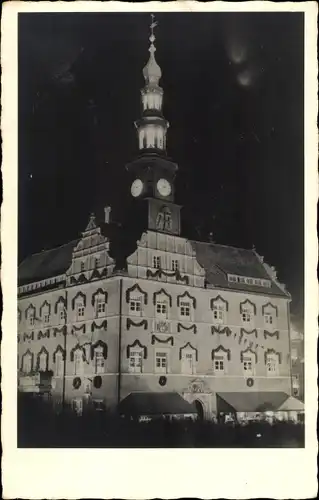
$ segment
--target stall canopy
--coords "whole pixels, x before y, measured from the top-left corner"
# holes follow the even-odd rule
[[[285,392],[277,392],[227,392],[217,393],[217,406],[218,412],[255,412],[278,411],[281,407],[290,397]]]
[[[188,415],[197,413],[195,405],[189,403],[185,400],[176,392],[157,393],[151,392],[133,392],[121,401],[119,405],[119,412],[122,414],[134,416],[147,415]]]
[[[291,396],[289,396],[277,410],[280,411],[304,411],[304,403],[303,403],[299,400]]]

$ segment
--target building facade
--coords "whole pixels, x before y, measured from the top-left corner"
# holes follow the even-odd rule
[[[275,272],[256,251],[191,240],[183,235],[180,214],[181,207],[175,202],[174,180],[179,167],[166,154],[166,142],[169,125],[163,115],[163,90],[160,86],[161,70],[155,59],[154,33],[151,26],[149,59],[143,71],[145,85],[141,92],[142,117],[135,123],[139,154],[126,168],[131,180],[132,207],[120,229],[113,221],[110,207],[106,208],[102,222],[92,214],[81,238],[54,249],[33,255],[24,260],[19,267],[18,310],[18,368],[19,390],[46,394],[57,410],[65,406],[71,407],[80,414],[87,408],[114,410],[131,394],[176,394],[194,406],[201,417],[210,418],[219,413],[229,411],[244,412],[276,410],[292,394],[289,319],[290,295],[278,281]],[[139,226],[132,229],[132,219],[139,221]]]
[[[292,386],[293,396],[304,402],[304,336],[301,332],[291,328],[291,350],[292,372]]]

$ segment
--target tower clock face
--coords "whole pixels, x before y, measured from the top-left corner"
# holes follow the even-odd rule
[[[160,195],[165,197],[170,195],[171,193],[171,184],[165,179],[162,178],[158,180],[157,185],[157,189]]]
[[[143,182],[140,180],[142,179],[136,179],[132,184],[131,189],[131,193],[133,197],[137,197],[142,193],[143,189]]]

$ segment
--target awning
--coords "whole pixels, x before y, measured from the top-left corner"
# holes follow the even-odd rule
[[[304,403],[303,403],[299,400],[291,396],[290,395],[286,401],[276,410],[281,411],[304,411]]]
[[[285,392],[272,392],[268,391],[266,392],[229,392],[217,393],[217,408],[218,412],[254,412],[277,411],[289,397]]]
[[[119,411],[121,414],[132,415],[178,415],[195,414],[197,413],[195,405],[189,403],[181,397],[178,393],[174,392],[157,393],[155,392],[133,392],[121,401],[119,405]]]

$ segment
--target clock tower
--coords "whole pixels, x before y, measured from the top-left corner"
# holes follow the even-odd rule
[[[159,86],[159,81],[162,75],[161,69],[155,60],[155,40],[154,29],[158,23],[153,21],[155,16],[151,15],[152,20],[150,28],[151,32],[150,36],[149,59],[143,70],[145,85],[141,91],[141,100],[142,114],[140,119],[135,122],[139,151],[138,157],[126,166],[131,178],[131,193],[136,205],[147,204],[148,214],[148,228],[154,230],[177,235],[180,235],[180,206],[174,203],[175,195],[174,181],[178,166],[167,156],[166,145],[169,124],[162,112],[164,90]]]

